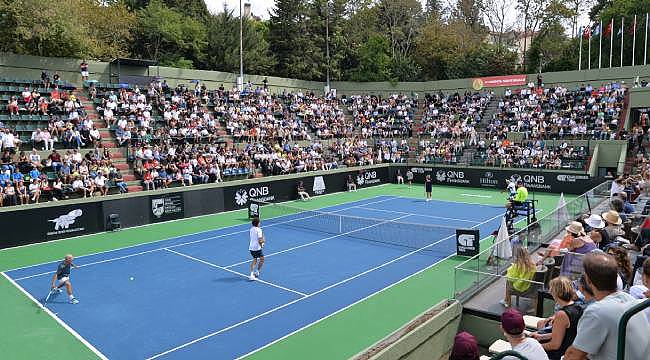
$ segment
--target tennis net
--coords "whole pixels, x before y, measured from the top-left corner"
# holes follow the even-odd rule
[[[261,215],[267,224],[277,224],[273,226],[281,226],[337,235],[414,249],[421,249],[448,237],[455,235],[456,228],[404,222],[398,221],[402,216],[391,219],[360,217],[339,214],[332,212],[305,209],[285,204],[258,202],[261,207]]]

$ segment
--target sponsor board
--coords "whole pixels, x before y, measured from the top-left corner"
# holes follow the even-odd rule
[[[419,166],[407,168],[414,174],[414,182],[423,183],[426,175],[431,175],[435,185],[445,185],[464,186],[480,188],[505,188],[509,179],[522,180],[529,191],[536,191],[577,194],[581,194],[605,180],[601,178],[593,178],[586,174],[572,174],[553,172],[545,172],[523,169],[511,170],[495,169],[491,170],[468,168],[448,168]]]
[[[356,182],[358,186],[367,186],[379,184],[383,181],[376,170],[371,170],[369,171],[360,171],[356,178]]]
[[[476,256],[479,252],[480,235],[478,229],[456,229],[456,235],[457,255],[462,256]]]
[[[54,230],[46,233],[47,236],[75,233],[76,232],[82,232],[86,229],[82,226],[74,226],[77,219],[83,215],[83,211],[80,209],[76,209],[69,211],[67,214],[63,214],[53,219],[47,220],[53,224]]]
[[[498,76],[490,77],[474,78],[472,81],[472,87],[477,91],[483,88],[488,87],[499,87],[514,86],[525,85],[527,80],[526,75],[511,75],[507,76]]]
[[[232,193],[230,201],[235,206],[233,207],[238,208],[247,207],[250,201],[261,202],[272,202],[276,201],[276,196],[271,190],[271,184],[265,184],[261,185],[246,187],[242,187],[238,188]]]
[[[314,183],[312,189],[313,193],[317,195],[321,195],[325,193],[326,192],[326,188],[325,181],[323,176],[315,176],[313,180]]]
[[[446,170],[440,169],[442,170],[437,170],[435,174],[435,178],[438,183],[455,184],[459,184],[463,185],[470,184],[471,180],[467,178],[464,171],[452,170]]]
[[[151,196],[150,198],[151,222],[157,222],[183,218],[184,216],[184,199],[182,193],[176,193],[174,194],[169,194],[162,196]]]

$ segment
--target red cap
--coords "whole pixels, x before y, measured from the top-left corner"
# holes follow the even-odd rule
[[[517,310],[513,308],[509,308],[502,313],[501,318],[501,323],[503,330],[507,333],[511,335],[518,335],[524,332],[525,326],[524,320],[522,314]]]
[[[460,332],[455,336],[452,350],[450,360],[478,360],[480,356],[477,340],[474,336],[467,332]]]

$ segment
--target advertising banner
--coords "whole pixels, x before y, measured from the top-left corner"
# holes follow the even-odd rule
[[[462,256],[466,256],[470,257],[473,256],[478,255],[479,251],[480,235],[478,229],[456,229],[456,235],[457,255]]]
[[[414,182],[423,183],[426,175],[431,175],[434,185],[442,185],[463,186],[481,188],[492,188],[505,189],[507,179],[521,179],[529,191],[535,191],[559,193],[581,194],[605,180],[598,178],[592,178],[586,174],[569,174],[565,173],[536,171],[531,169],[515,169],[509,170],[493,169],[460,168],[438,167],[412,167],[408,168],[414,173]]]
[[[37,208],[7,212],[2,213],[0,217],[0,226],[3,230],[3,235],[0,241],[0,248],[3,248],[76,236],[103,231],[103,224],[101,203],[89,203]]]
[[[488,77],[474,78],[472,81],[472,86],[476,91],[480,90],[484,88],[499,87],[518,86],[525,85],[527,80],[527,75],[510,75],[508,76],[500,76]]]
[[[183,193],[173,193],[159,196],[150,196],[150,214],[151,222],[159,222],[183,218],[184,216],[184,208]]]
[[[302,181],[304,188],[311,196],[315,196],[339,192],[347,190],[348,176],[356,183],[357,189],[389,183],[389,167],[383,167],[362,171],[353,171],[328,174],[311,175],[307,172],[304,177],[271,181],[265,181],[236,186],[224,187],[224,207],[225,211],[247,208],[251,200],[259,202],[280,202],[298,199],[297,190],[298,182]]]

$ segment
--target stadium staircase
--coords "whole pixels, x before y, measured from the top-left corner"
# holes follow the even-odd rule
[[[498,102],[493,99],[493,100],[488,103],[488,105],[481,118],[481,122],[482,123],[478,124],[478,128],[477,131],[485,131],[487,128],[488,124],[490,124],[492,120],[498,109]]]
[[[414,115],[413,123],[412,127],[413,131],[413,135],[409,139],[408,145],[410,150],[408,160],[410,162],[416,162],[417,158],[417,154],[419,149],[419,140],[424,135],[419,133],[423,130],[423,122],[426,109],[426,99],[418,99],[417,109]]]
[[[105,121],[100,119],[95,107],[89,97],[88,91],[84,90],[75,89],[74,94],[84,105],[84,109],[87,114],[88,118],[92,119],[94,124],[96,125],[101,135],[101,148],[110,148],[111,160],[116,168],[120,170],[127,185],[129,192],[135,192],[144,190],[140,182],[136,178],[132,166],[127,162],[126,153],[126,148],[119,147],[117,140]]]

